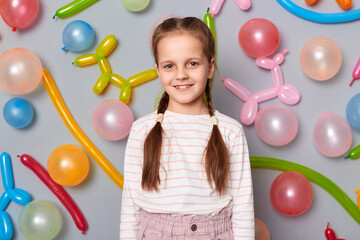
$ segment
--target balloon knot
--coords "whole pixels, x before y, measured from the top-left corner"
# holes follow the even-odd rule
[[[72,65],[76,64],[74,63],[76,62],[72,62]]]
[[[54,20],[56,16],[56,13],[53,17]]]
[[[285,49],[282,54],[284,55],[285,54],[288,52],[288,49]]]
[[[353,78],[350,83],[349,86],[352,86],[353,82],[354,82],[355,78]]]
[[[12,28],[12,31],[15,32],[16,32],[16,28]]]
[[[225,81],[225,79],[223,78],[220,79],[223,81]]]
[[[327,113],[325,109],[323,112],[323,115],[326,115]]]
[[[18,155],[17,155],[18,158],[22,156]]]
[[[65,46],[61,49],[64,51],[67,51],[66,47]]]
[[[357,189],[356,188],[355,193],[359,193],[359,190]]]

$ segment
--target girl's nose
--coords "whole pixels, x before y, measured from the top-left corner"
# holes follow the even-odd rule
[[[177,74],[176,78],[179,80],[185,80],[189,78],[188,74],[185,68],[179,68]]]

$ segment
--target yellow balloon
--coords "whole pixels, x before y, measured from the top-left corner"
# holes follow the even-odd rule
[[[57,183],[64,186],[72,186],[77,185],[83,181],[86,177],[89,171],[89,161],[87,156],[81,148],[74,145],[62,145],[53,150],[48,159],[47,166],[50,177]]]
[[[149,69],[132,76],[128,79],[128,81],[131,87],[133,87],[141,84],[154,79],[157,78],[157,73],[156,69]]]
[[[117,43],[116,39],[114,35],[109,35],[101,42],[97,48],[95,53],[100,57],[106,57],[113,51],[117,44]]]
[[[98,59],[96,55],[97,54],[91,53],[89,54],[87,54],[77,57],[73,63],[80,67],[86,66],[97,63]]]

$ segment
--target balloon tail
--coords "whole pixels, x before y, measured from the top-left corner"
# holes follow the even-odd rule
[[[65,46],[61,49],[64,51],[67,51],[66,47]]]
[[[223,81],[225,81],[225,79],[223,78],[220,79]]]
[[[344,159],[347,159],[351,157],[348,155],[349,156],[345,156]]]
[[[12,31],[15,32],[16,32],[16,28],[12,28]]]
[[[53,17],[54,20],[56,16],[56,13]]]
[[[353,82],[354,82],[355,78],[353,78],[349,85],[350,86],[352,86]]]

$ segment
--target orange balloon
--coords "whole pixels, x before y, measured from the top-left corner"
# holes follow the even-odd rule
[[[256,218],[255,219],[255,240],[270,240],[270,235],[269,231],[267,227],[260,219]]]
[[[87,156],[81,148],[74,145],[62,145],[53,150],[49,157],[47,165],[48,171],[50,176],[54,181],[60,185],[67,186],[73,186],[78,184],[82,182],[86,177],[89,171],[89,161]]]

